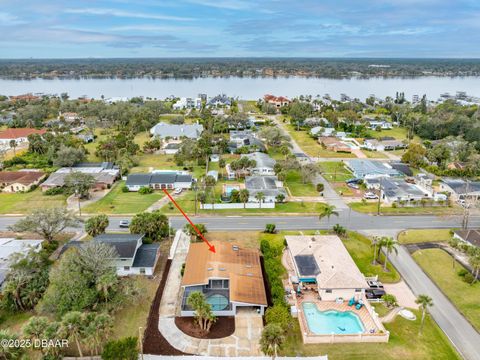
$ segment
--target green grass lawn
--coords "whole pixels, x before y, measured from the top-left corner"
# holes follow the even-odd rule
[[[316,190],[315,186],[311,183],[304,184],[301,178],[301,174],[297,171],[288,171],[284,185],[284,186],[288,187],[290,191],[293,196],[317,196],[320,194]]]
[[[41,190],[38,187],[36,190],[25,193],[0,193],[0,214],[25,214],[30,213],[33,209],[44,208],[61,207],[66,205],[66,196],[62,195],[47,196],[43,194]]]
[[[125,183],[124,181],[119,181],[106,196],[99,200],[83,208],[83,212],[92,214],[96,213],[119,214],[133,214],[144,211],[151,205],[165,196],[163,192],[157,191],[151,194],[142,195],[136,192],[123,193],[121,189]]]
[[[448,241],[453,237],[450,233],[451,229],[409,229],[401,232],[398,236],[398,241],[402,244],[407,244],[427,242],[444,242]]]
[[[337,158],[355,158],[355,155],[348,153],[338,153],[333,151],[329,151],[325,149],[314,139],[304,130],[297,131],[291,124],[285,124],[284,127],[288,131],[289,135],[293,138],[304,152],[308,155],[314,157]]]
[[[332,182],[343,182],[349,179],[353,178],[353,174],[348,170],[346,168],[343,162],[337,161],[329,161],[327,162],[319,162],[318,164],[321,170],[323,176],[327,181]]]
[[[458,309],[470,322],[479,332],[480,328],[480,308],[479,304],[480,294],[480,283],[478,282],[473,285],[464,282],[461,277],[457,274],[459,270],[464,269],[458,262],[454,263],[451,256],[441,249],[427,249],[417,251],[412,255],[415,260]],[[455,269],[453,266],[455,263]]]
[[[379,131],[373,130],[369,130],[368,133],[369,137],[378,138],[387,137],[385,136],[393,137],[398,140],[405,140],[407,137],[407,129],[400,127],[394,127],[391,129],[386,129]]]
[[[432,214],[445,215],[460,214],[461,212],[458,207],[439,207],[399,207],[395,208],[388,206],[381,206],[381,214]],[[358,212],[365,213],[377,213],[377,202],[368,202],[364,204],[361,202],[353,202],[348,204],[352,209]]]
[[[390,332],[390,339],[388,343],[382,344],[367,343],[319,344],[303,344],[299,327],[298,320],[294,319],[294,327],[288,331],[286,341],[280,351],[280,356],[316,356],[328,354],[329,360],[352,360],[385,359],[391,360],[406,359],[423,359],[450,360],[461,359],[460,355],[456,352],[446,336],[431,318],[427,315],[422,335],[418,335],[421,315],[419,311],[414,310],[418,320],[412,322],[399,316],[391,323],[385,324],[385,328]]]
[[[361,150],[367,157],[368,158],[386,158],[389,157],[382,152],[376,151],[372,151],[363,149]]]
[[[383,271],[383,265],[379,264],[375,265],[372,264],[374,248],[372,247],[370,239],[360,234],[353,232],[348,232],[348,236],[346,238],[342,239],[345,246],[361,272],[366,276],[373,276],[378,275],[380,281],[387,283],[396,282],[400,280],[400,276],[392,265],[389,262],[387,266],[388,272]],[[383,255],[381,255],[380,261],[383,262]]]

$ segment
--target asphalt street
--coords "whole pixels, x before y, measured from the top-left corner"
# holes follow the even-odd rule
[[[433,301],[433,305],[429,310],[434,319],[464,358],[470,360],[476,360],[480,359],[480,335],[422,270],[402,245],[398,249],[398,255],[391,255],[391,261],[396,268],[413,291],[415,295],[425,294],[431,297]]]

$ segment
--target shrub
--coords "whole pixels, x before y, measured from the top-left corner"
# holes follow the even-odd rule
[[[104,349],[102,353],[102,360],[138,360],[138,354],[137,337],[127,337],[122,339],[110,341],[106,343]]]
[[[397,203],[395,202],[393,203],[392,204],[392,208],[397,208]]]
[[[339,224],[335,224],[333,227],[333,231],[339,236],[343,236],[345,235],[347,231],[345,227],[344,227]]]
[[[463,281],[465,281],[467,283],[472,284],[474,280],[474,276],[471,273],[467,272],[468,273],[463,276]]]
[[[266,224],[265,230],[264,231],[265,233],[274,234],[276,231],[276,225],[274,224]]]
[[[285,271],[285,270],[281,262],[281,257],[284,245],[274,246],[267,240],[263,239],[260,244],[260,248],[264,258],[264,266],[266,274],[266,278],[269,286],[274,306],[275,305],[285,306],[285,294],[283,284],[281,278]]]
[[[272,307],[268,308],[265,314],[265,319],[267,324],[275,323],[281,326],[285,331],[291,327],[292,323],[292,318],[289,312],[288,307],[276,304]]]
[[[323,192],[324,190],[324,184],[322,183],[318,183],[316,186],[317,193],[318,192]]]
[[[63,187],[54,187],[49,189],[42,193],[45,195],[50,196],[56,195],[63,194],[64,194],[66,189]]]
[[[185,267],[186,265],[184,262],[181,267],[181,271],[180,272],[182,278],[183,276],[185,271]]]
[[[148,194],[149,194],[153,193],[153,189],[149,187],[141,187],[138,192],[138,193],[143,195]]]
[[[122,186],[121,190],[124,194],[125,193],[129,192],[129,188],[125,185],[123,186]]]
[[[468,272],[467,270],[462,268],[462,269],[459,270],[457,274],[459,274],[457,275],[461,277],[465,277],[465,276]]]

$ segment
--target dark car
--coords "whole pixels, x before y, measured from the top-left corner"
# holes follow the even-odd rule
[[[380,289],[368,289],[365,294],[367,299],[381,299],[383,295],[387,294],[386,293],[384,290]]]

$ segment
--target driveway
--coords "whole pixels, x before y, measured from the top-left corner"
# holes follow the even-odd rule
[[[165,286],[159,311],[159,331],[170,344],[175,348],[185,353],[198,355],[211,356],[225,356],[229,357],[238,356],[256,356],[261,355],[259,347],[259,342],[263,326],[263,322],[262,317],[253,310],[245,309],[240,309],[235,317],[235,332],[231,335],[225,338],[219,339],[199,339],[187,335],[177,328],[175,322],[175,318],[180,300],[180,289],[181,279],[180,272],[182,264],[184,263],[188,252],[189,244],[189,237],[182,233],[179,239]]]
[[[431,297],[434,305],[430,309],[430,314],[465,359],[472,360],[476,360],[480,359],[480,335],[422,270],[403,246],[398,246],[398,255],[391,255],[391,261],[400,273],[415,295],[425,294]]]

